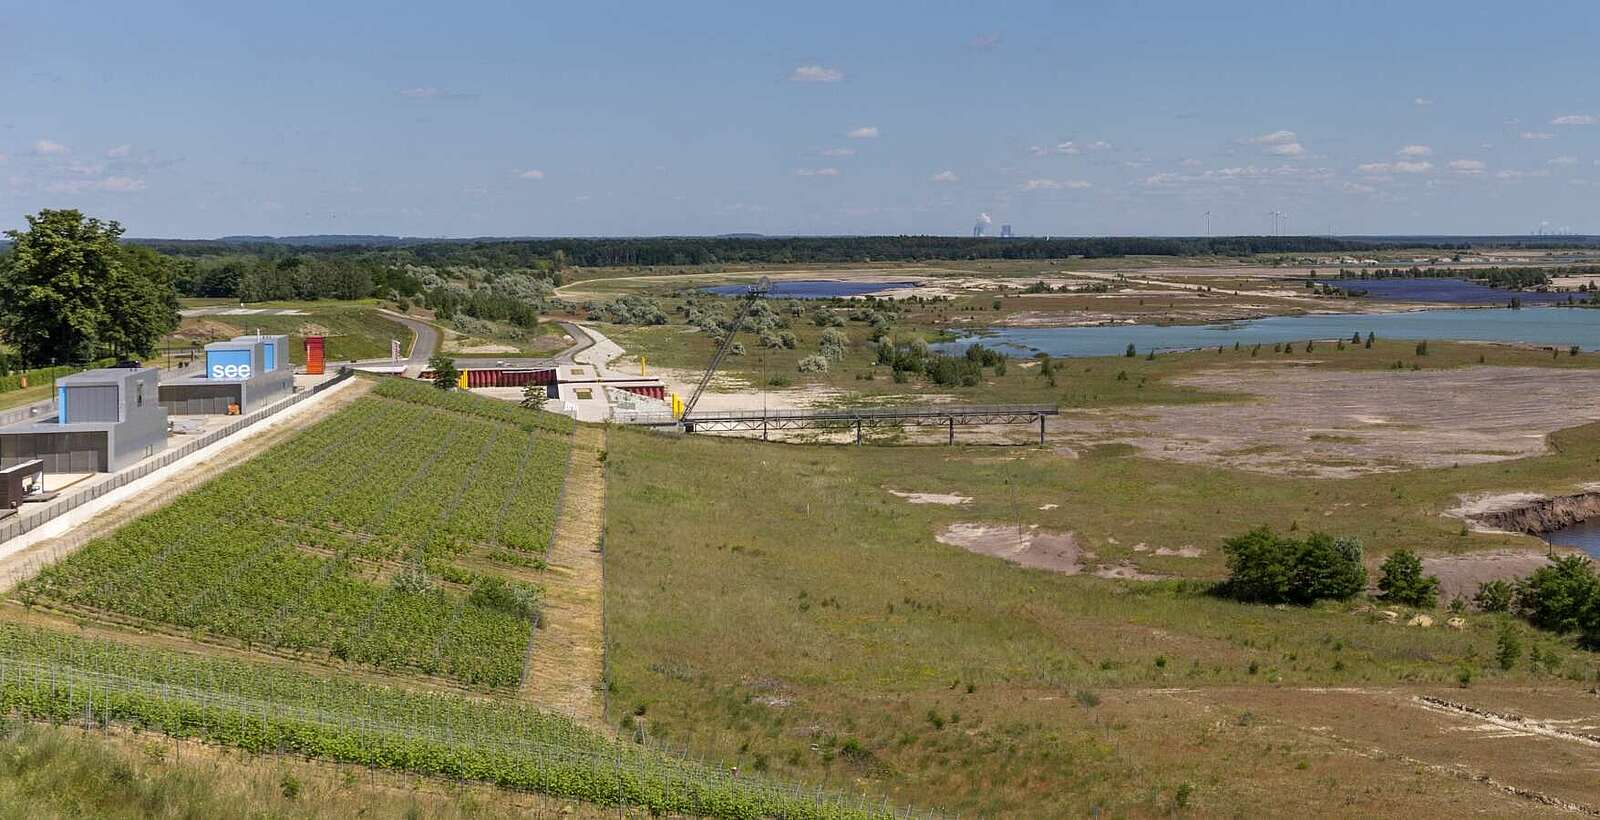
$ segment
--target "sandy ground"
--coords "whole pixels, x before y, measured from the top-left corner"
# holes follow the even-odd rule
[[[279,413],[55,519],[0,546],[0,589],[9,589],[45,565],[69,554],[91,539],[162,506],[222,472],[283,441],[370,390],[372,383],[364,379],[350,379]]]
[[[1044,569],[1074,576],[1084,570],[1083,560],[1089,556],[1078,546],[1072,533],[1041,530],[1034,526],[1023,528],[1015,525],[999,524],[955,523],[948,526],[936,535],[937,541],[973,552],[1000,558],[1025,567]]]
[[[1539,568],[1548,564],[1547,551],[1543,549],[1499,550],[1459,555],[1428,557],[1422,560],[1424,572],[1438,577],[1440,582],[1439,599],[1445,603],[1459,596],[1471,600],[1480,584],[1492,580],[1513,580],[1526,577]]]
[[[1431,371],[1336,371],[1274,363],[1270,367],[1210,369],[1174,382],[1207,390],[1255,394],[1259,398],[1248,404],[1138,407],[1134,409],[1067,413],[1051,421],[1050,434],[1071,444],[1125,440],[1153,458],[1272,473],[1332,478],[1515,459],[1545,453],[1550,432],[1600,419],[1600,376],[1590,371],[1503,367],[1484,367]]]
[[[972,498],[955,494],[928,493],[916,492],[904,492],[891,489],[887,490],[890,494],[903,499],[912,504],[928,504],[954,506],[969,503]]]

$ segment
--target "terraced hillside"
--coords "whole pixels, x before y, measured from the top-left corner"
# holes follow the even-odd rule
[[[28,603],[91,620],[131,624],[259,650],[449,678],[480,689],[514,686],[520,679],[540,600],[536,571],[549,544],[571,437],[542,415],[467,397],[451,400],[429,387],[393,382],[287,443],[208,484],[169,506],[89,545],[20,588],[16,596]]]

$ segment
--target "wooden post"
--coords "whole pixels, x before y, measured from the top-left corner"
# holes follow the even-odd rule
[[[762,427],[763,441],[768,441],[768,419],[765,417],[763,417],[762,422],[763,426]]]
[[[954,415],[947,417],[948,429],[948,445],[954,445]]]
[[[1042,447],[1045,443],[1045,417],[1043,413],[1038,416],[1039,428],[1039,443]]]
[[[862,420],[858,417],[856,420],[856,444],[860,446],[862,439]]]

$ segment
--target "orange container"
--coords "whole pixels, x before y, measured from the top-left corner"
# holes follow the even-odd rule
[[[321,336],[310,336],[305,338],[306,366],[306,373],[310,375],[323,375],[325,371],[325,338]]]

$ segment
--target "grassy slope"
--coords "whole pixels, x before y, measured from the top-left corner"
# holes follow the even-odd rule
[[[1093,807],[1142,814],[1163,811],[1179,782],[1208,783],[1207,806],[1232,811],[1285,810],[1296,802],[1250,785],[1289,776],[1288,746],[1173,756],[1167,741],[1218,720],[1193,711],[1120,726],[1095,707],[1101,696],[1137,703],[1139,688],[1440,683],[1452,681],[1464,665],[1493,681],[1522,682],[1532,676],[1491,670],[1497,623],[1477,616],[1467,631],[1405,629],[1335,605],[1283,611],[1218,601],[1188,582],[1130,583],[1025,570],[934,542],[933,533],[950,521],[1024,522],[1079,532],[1107,563],[1135,543],[1203,545],[1206,559],[1140,559],[1151,570],[1217,575],[1216,539],[1259,521],[1285,527],[1297,520],[1365,538],[1374,556],[1400,546],[1442,551],[1489,545],[1495,538],[1462,535],[1436,515],[1449,492],[1513,479],[1535,485],[1590,477],[1600,455],[1600,427],[1558,434],[1559,454],[1509,463],[1337,482],[1299,481],[1159,463],[1107,450],[1071,462],[1044,452],[967,448],[812,448],[699,438],[676,439],[624,430],[611,438],[607,548],[613,718],[675,741],[740,756],[751,766],[864,780],[900,800],[983,812],[1085,813]],[[908,505],[880,488],[961,493],[975,499],[962,508]],[[1541,637],[1561,658],[1553,672],[1582,678],[1592,658]],[[1371,504],[1323,517],[1322,511],[1349,499]]]
[[[411,346],[412,334],[409,329],[377,312],[377,302],[287,302],[251,304],[251,308],[302,310],[307,315],[267,315],[261,314],[242,316],[213,315],[186,319],[173,344],[199,344],[254,332],[289,335],[290,359],[295,363],[304,363],[303,331],[309,326],[319,326],[328,333],[326,356],[331,361],[388,357],[390,350],[390,339],[400,339],[403,354]],[[220,332],[204,334],[184,331],[202,324]]]

